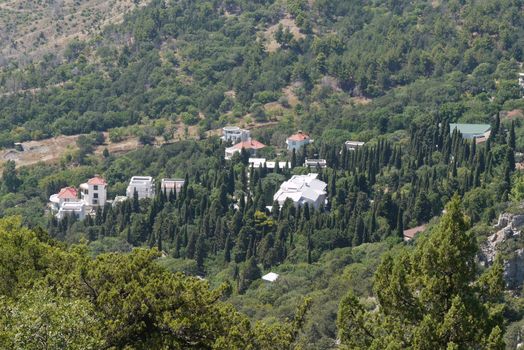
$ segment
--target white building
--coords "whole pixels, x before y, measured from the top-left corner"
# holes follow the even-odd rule
[[[67,216],[76,216],[79,220],[83,220],[86,215],[86,205],[84,201],[80,200],[81,201],[71,201],[63,203],[56,215],[56,217],[60,220]]]
[[[491,125],[487,124],[471,124],[449,123],[450,131],[450,135],[456,130],[461,133],[463,139],[475,139],[479,138],[487,140],[490,136],[491,132]]]
[[[318,174],[311,173],[307,175],[295,175],[291,177],[291,179],[281,184],[280,188],[274,195],[273,200],[278,202],[281,207],[287,199],[291,199],[296,207],[300,206],[307,203],[316,209],[324,206],[327,194],[325,190],[327,186],[326,183],[317,179]]]
[[[126,196],[129,198],[133,198],[135,190],[137,193],[139,199],[149,198],[153,198],[155,194],[155,188],[154,179],[150,176],[133,176],[130,181],[126,191]]]
[[[325,159],[306,159],[304,165],[304,167],[312,167],[317,168],[315,167],[325,168],[327,167],[327,163]]]
[[[91,178],[87,182],[80,185],[81,198],[85,203],[86,205],[91,207],[104,206],[107,200],[107,183],[104,179],[97,175],[95,177]]]
[[[345,142],[345,146],[347,150],[353,151],[361,147],[365,144],[365,142],[357,141],[351,141],[349,140]]]
[[[232,146],[225,149],[225,158],[226,160],[230,160],[235,154],[241,152],[242,149],[245,149],[250,155],[255,156],[258,150],[263,148],[267,146],[256,140],[250,139],[249,139],[250,140],[240,142]]]
[[[185,181],[184,179],[180,179],[176,178],[177,179],[171,179],[163,178],[161,181],[161,187],[162,191],[165,191],[169,196],[169,193],[174,192],[178,194],[181,190],[184,185]]]
[[[66,187],[61,189],[59,193],[51,195],[49,199],[50,203],[50,207],[53,212],[58,212],[64,203],[78,201],[78,194],[76,189],[72,187]]]
[[[523,88],[524,88],[524,73],[519,73],[519,75],[518,82],[520,87]]]
[[[245,129],[242,129],[236,126],[227,126],[222,129],[223,131],[223,136],[220,138],[225,141],[231,141],[234,143],[236,143],[249,140],[250,138],[250,131]]]
[[[273,272],[269,272],[269,273],[261,277],[261,279],[267,282],[273,283],[274,282],[279,278],[279,276],[278,274]]]
[[[267,169],[274,169],[276,166],[277,162],[275,161],[268,161],[267,162],[265,158],[249,158],[249,163],[251,168],[252,165],[255,168],[264,167],[264,164],[265,165]],[[278,167],[281,169],[287,168],[285,167],[291,168],[291,162],[281,161],[279,163],[278,161]]]
[[[309,135],[301,131],[297,131],[299,132],[295,134],[288,137],[286,141],[287,147],[287,149],[291,151],[294,150],[299,150],[300,148],[313,142]]]

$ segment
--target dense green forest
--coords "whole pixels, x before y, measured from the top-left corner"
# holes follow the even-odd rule
[[[515,349],[523,325],[522,285],[505,291],[503,258],[524,245],[517,237],[494,261],[483,263],[480,250],[500,213],[519,210],[524,196],[524,178],[515,166],[524,150],[523,92],[517,81],[524,52],[523,1],[376,1],[294,0],[226,1],[154,0],[88,41],[72,41],[63,54],[48,54],[43,61],[24,66],[13,63],[0,70],[0,146],[58,135],[88,134],[77,141],[78,150],[65,155],[60,163],[17,168],[12,160],[3,164],[0,196],[0,234],[0,309],[0,344],[6,348],[223,349],[336,349],[387,349]],[[66,186],[76,186],[98,173],[109,182],[109,198],[124,194],[131,175],[186,178],[180,194],[158,191],[155,199],[131,199],[114,206],[108,204],[81,222],[72,216],[59,221],[45,210],[48,197]],[[206,132],[230,124],[249,125],[253,137],[269,146],[259,155],[289,161],[291,168],[250,168],[245,150],[226,162],[223,151],[228,144]],[[327,207],[320,209],[273,204],[273,196],[282,182],[294,175],[316,172],[327,185]],[[107,143],[100,131],[106,131],[115,140],[134,126],[144,147],[125,154],[93,154],[93,146]],[[491,124],[491,134],[485,143],[466,139],[448,126],[454,122]],[[284,151],[284,139],[300,128],[311,134],[315,142],[295,153]],[[185,139],[160,146],[151,145],[153,136],[173,139],[173,128],[198,127],[200,140]],[[427,231],[409,243],[403,243],[403,230],[426,223]],[[302,168],[305,158],[326,158],[328,168]],[[281,274],[278,283],[266,284],[259,278],[270,270]],[[350,152],[343,146],[346,140],[366,141],[365,146]],[[54,331],[64,336],[52,343],[41,341]],[[43,319],[49,320],[47,329],[39,329]]]

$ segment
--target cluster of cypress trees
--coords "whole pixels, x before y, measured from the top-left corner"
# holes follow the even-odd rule
[[[378,241],[390,236],[402,237],[405,228],[428,222],[434,216],[440,215],[444,205],[454,193],[464,194],[473,189],[484,186],[495,178],[500,179],[499,196],[507,197],[510,186],[510,175],[514,168],[515,137],[513,123],[507,132],[501,125],[497,115],[489,138],[484,144],[476,144],[474,140],[466,140],[456,131],[450,132],[448,120],[438,120],[429,125],[415,125],[409,131],[409,142],[403,144],[383,138],[352,151],[325,143],[288,155],[294,162],[312,153],[326,159],[330,167],[323,169],[308,169],[319,174],[319,178],[327,183],[328,201],[326,208],[315,210],[307,205],[297,208],[289,201],[281,208],[272,201],[273,192],[267,188],[278,189],[267,184],[275,179],[282,180],[307,169],[274,169],[249,167],[247,153],[243,152],[229,163],[221,160],[219,168],[187,175],[181,193],[167,193],[159,188],[154,199],[140,201],[135,197],[116,206],[108,205],[98,211],[96,216],[78,224],[73,218],[60,221],[52,220],[49,228],[52,235],[64,237],[74,231],[85,232],[90,241],[106,236],[119,236],[134,246],[146,245],[155,246],[176,258],[195,259],[200,273],[205,274],[205,262],[207,257],[221,257],[224,264],[233,263],[241,265],[234,277],[242,284],[243,278],[249,280],[258,275],[255,267],[260,264],[266,268],[282,263],[291,251],[298,247],[305,251],[304,260],[311,262],[324,250]],[[222,158],[224,146],[216,143],[212,150],[214,156]]]

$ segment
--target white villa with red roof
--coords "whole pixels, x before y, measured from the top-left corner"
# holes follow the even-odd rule
[[[243,148],[247,151],[249,152],[250,156],[256,156],[257,149],[258,150],[263,148],[267,146],[256,140],[250,139],[249,140],[240,142],[231,147],[229,147],[225,149],[225,159],[228,160],[232,158],[235,153],[240,152]]]
[[[286,141],[288,151],[289,150],[290,151],[294,150],[298,150],[304,146],[309,144],[313,142],[309,135],[301,131],[297,131],[299,132],[295,134],[288,137]]]
[[[67,202],[71,202],[78,201],[78,193],[76,189],[72,187],[65,187],[60,190],[59,193],[51,195],[49,199],[50,201],[50,206],[53,211],[57,211],[58,212],[63,204]]]
[[[107,183],[104,179],[97,175],[92,178],[87,181],[87,183],[80,184],[81,199],[89,206],[93,207],[100,206],[104,206],[107,200]]]
[[[84,183],[80,185],[80,199],[79,197],[77,189],[73,187],[66,187],[61,189],[59,193],[51,195],[49,199],[51,210],[59,220],[60,220],[69,215],[76,215],[80,220],[85,218],[88,213],[94,213],[94,209],[100,206],[104,206],[107,200],[107,183],[104,179],[97,175]]]

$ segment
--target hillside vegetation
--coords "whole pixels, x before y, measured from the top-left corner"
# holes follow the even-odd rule
[[[26,66],[27,64],[40,62],[45,56],[47,60],[52,60],[54,55],[63,51],[68,43],[74,40],[86,40],[102,30],[103,26],[121,22],[125,14],[130,11],[138,5],[147,3],[147,1],[116,0],[107,1],[95,0],[53,0],[49,1],[37,0],[1,0],[0,5],[0,67],[5,69],[11,66]],[[18,87],[15,80],[11,80],[8,88],[16,90]]]
[[[9,263],[10,256],[0,253],[20,292],[1,291],[7,312],[0,326],[0,341],[12,346],[10,335],[35,315],[23,305],[64,303],[87,311],[64,313],[81,319],[77,324],[94,330],[87,344],[112,348],[299,349],[445,349],[514,350],[524,323],[523,283],[507,283],[507,257],[524,247],[520,234],[507,241],[499,258],[482,259],[479,248],[494,231],[493,224],[502,211],[522,211],[524,183],[522,155],[524,151],[523,92],[517,81],[524,53],[523,0],[472,1],[200,0],[156,0],[127,14],[121,24],[106,26],[98,36],[70,42],[62,55],[23,67],[11,66],[0,73],[0,147],[11,147],[16,142],[69,134],[76,144],[52,164],[42,163],[17,168],[15,161],[5,161],[0,182],[0,216],[20,216],[0,222],[0,242],[8,250],[20,231],[39,247],[60,246],[26,275],[19,276]],[[108,198],[124,195],[131,175],[150,175],[156,179],[176,177],[186,179],[179,193],[158,192],[154,198],[134,198],[98,209],[83,221],[73,216],[59,220],[45,209],[49,196],[66,186],[78,186],[96,173],[108,180]],[[327,204],[321,208],[275,203],[273,195],[284,180],[314,171],[327,185]],[[251,128],[251,136],[267,145],[256,156],[290,162],[285,168],[251,167],[246,149],[225,161],[223,152],[230,144],[218,138],[215,131],[228,123]],[[450,128],[450,123],[490,123],[491,133],[483,140],[467,139]],[[294,152],[285,150],[285,139],[299,129],[309,133],[315,142]],[[137,138],[136,149],[118,156],[110,144]],[[404,230],[424,225],[427,230],[406,244]],[[327,168],[302,166],[310,158],[326,159]],[[271,271],[281,275],[275,283],[264,283],[260,276]],[[349,151],[343,143],[348,140],[365,141],[365,146]],[[71,267],[59,265],[55,253],[71,260]],[[19,92],[3,83],[16,79]],[[180,304],[180,314],[162,300]],[[165,280],[178,294],[158,281]]]
[[[162,117],[197,125],[204,130],[236,121],[248,113],[251,120],[263,121],[284,115],[292,123],[319,135],[327,127],[339,127],[354,132],[367,130],[367,137],[407,127],[413,119],[435,113],[457,119],[484,121],[508,100],[519,96],[516,78],[524,47],[522,4],[519,0],[495,2],[485,1],[399,2],[337,1],[325,0],[309,3],[304,0],[274,1],[177,1],[154,1],[148,6],[128,15],[122,25],[107,27],[102,34],[89,41],[74,41],[67,46],[63,60],[50,58],[22,70],[14,68],[2,73],[0,80],[6,91],[12,90],[13,80],[18,90],[51,86],[36,93],[7,94],[0,98],[0,145],[7,146],[17,141],[50,136],[54,134],[76,134],[138,123],[145,117],[156,119]],[[280,48],[272,53],[266,50],[267,30],[276,26],[274,37]],[[290,110],[284,89],[295,83],[293,91],[301,102]],[[302,35],[294,35],[295,29],[277,25],[284,18],[292,18]],[[352,97],[375,98],[373,106],[356,104]],[[497,107],[485,107],[484,94],[496,96]],[[284,109],[268,111],[264,105],[270,102],[279,102]]]

